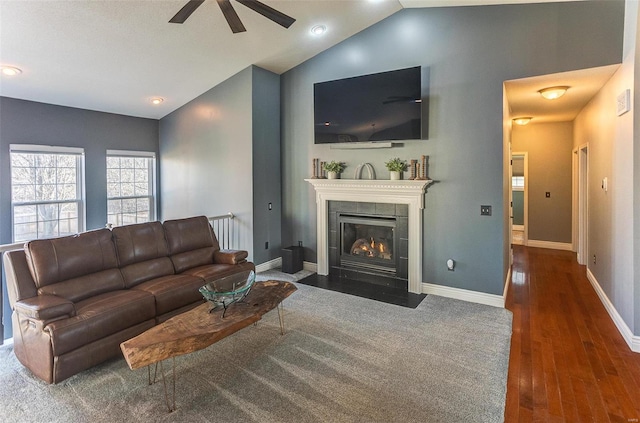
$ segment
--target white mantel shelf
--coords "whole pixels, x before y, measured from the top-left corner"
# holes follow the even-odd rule
[[[317,254],[318,274],[326,276],[329,272],[328,235],[328,201],[344,201],[378,203],[408,204],[408,231],[412,236],[409,243],[408,260],[408,291],[414,293],[422,293],[422,231],[423,223],[421,211],[424,207],[424,196],[426,188],[433,180],[377,180],[355,179],[304,179],[312,185],[316,192],[317,214]]]

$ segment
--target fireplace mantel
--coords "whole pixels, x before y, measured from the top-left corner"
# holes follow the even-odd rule
[[[422,214],[425,190],[432,180],[379,180],[335,179],[304,179],[312,185],[316,192],[317,214],[317,256],[318,274],[326,276],[329,272],[328,241],[328,201],[345,201],[379,203],[408,204],[408,227],[410,235],[408,257],[408,291],[414,293],[422,293],[422,257],[423,245],[422,229],[423,225]]]

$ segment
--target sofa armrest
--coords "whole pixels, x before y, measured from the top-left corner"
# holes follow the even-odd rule
[[[29,298],[16,302],[14,307],[15,311],[27,317],[38,320],[50,320],[62,317],[71,317],[75,315],[75,308],[72,302],[64,298],[52,295],[37,295],[39,296]]]
[[[239,264],[245,262],[248,256],[248,252],[244,250],[219,250],[214,253],[214,263],[227,264]]]

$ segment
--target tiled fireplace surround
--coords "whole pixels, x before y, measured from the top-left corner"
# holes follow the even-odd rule
[[[407,204],[408,247],[407,262],[408,292],[418,294],[422,294],[423,218],[424,201],[426,188],[432,180],[397,180],[317,179],[306,179],[316,190],[317,242],[317,275],[328,275],[330,270],[329,255],[329,204],[334,201],[345,202],[374,203],[374,207],[379,204]]]
[[[372,203],[368,202],[335,201],[329,201],[328,210],[329,215],[328,220],[329,239],[328,243],[329,253],[329,273],[336,276],[365,281],[378,284],[391,286],[407,290],[408,252],[408,206],[404,204]],[[398,256],[396,273],[395,275],[363,269],[351,268],[340,266],[340,243],[341,239],[340,226],[340,215],[370,217],[380,217],[395,218],[394,238],[397,238],[396,249],[393,254]]]

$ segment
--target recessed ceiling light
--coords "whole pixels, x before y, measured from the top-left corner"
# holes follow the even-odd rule
[[[163,98],[159,97],[155,97],[150,100],[152,104],[157,105],[161,104],[164,100]]]
[[[532,117],[521,117],[513,119],[513,122],[517,124],[522,126],[526,125],[531,121]]]
[[[317,35],[317,36],[321,35],[325,33],[327,29],[325,25],[315,25],[310,30],[313,35]]]
[[[555,87],[550,87],[542,89],[538,91],[545,99],[552,100],[562,97],[570,87],[568,86],[553,86]]]
[[[22,73],[22,70],[16,67],[8,66],[0,66],[0,71],[3,75],[10,76],[15,76]]]

